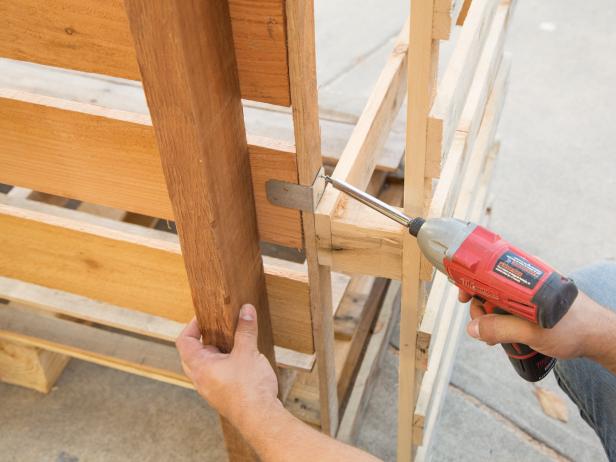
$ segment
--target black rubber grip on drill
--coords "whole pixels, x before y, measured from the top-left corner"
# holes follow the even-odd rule
[[[527,345],[519,343],[511,343],[509,344],[501,344],[507,354],[512,365],[520,377],[530,382],[536,382],[542,379],[549,373],[556,363],[556,359],[538,352],[534,350]],[[501,308],[496,307],[492,312],[496,314],[507,315],[512,315]]]
[[[557,273],[553,272],[546,281],[539,289],[531,301],[537,308],[537,323],[544,328],[553,328],[567,312],[573,303],[578,294],[578,290],[575,284],[572,280]]]
[[[425,221],[422,217],[417,217],[412,220],[409,224],[409,231],[412,236],[417,237],[419,231],[425,222]]]

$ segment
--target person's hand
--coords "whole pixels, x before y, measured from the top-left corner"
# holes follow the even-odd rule
[[[472,320],[467,324],[467,333],[472,337],[483,341],[490,345],[501,343],[520,343],[528,345],[533,349],[547,355],[561,359],[574,358],[585,354],[584,350],[588,312],[583,317],[584,303],[591,301],[581,292],[569,310],[561,320],[552,329],[545,329],[524,319],[509,315],[486,314],[481,303],[477,299],[472,299],[470,310]],[[461,290],[458,297],[461,302],[468,302],[472,297]]]
[[[195,385],[200,395],[204,398],[222,415],[237,426],[245,410],[261,408],[278,402],[277,397],[278,387],[276,375],[266,357],[258,351],[257,344],[258,333],[256,311],[252,305],[244,305],[241,309],[234,340],[234,347],[231,353],[223,354],[214,346],[202,344],[201,337],[197,322],[194,318],[185,328],[176,340],[176,345],[180,355],[185,373]]]

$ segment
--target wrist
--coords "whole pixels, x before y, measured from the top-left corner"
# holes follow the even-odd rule
[[[606,309],[584,294],[580,294],[576,303],[580,301],[579,318],[579,335],[580,341],[579,348],[580,352],[579,356],[585,357],[596,361],[600,360],[605,353],[606,344],[608,337],[612,335],[616,328],[616,316],[610,311]]]
[[[268,421],[268,425],[279,421],[285,418],[288,412],[284,407],[280,400],[275,398],[262,401],[257,405],[246,408],[231,419],[233,424],[244,436],[248,442],[250,439],[250,435],[258,434],[262,431],[263,423]]]

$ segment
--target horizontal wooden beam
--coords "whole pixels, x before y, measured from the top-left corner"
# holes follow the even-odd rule
[[[401,278],[402,240],[404,233],[408,232],[404,227],[377,212],[362,205],[358,207],[352,206],[355,213],[351,214],[347,212],[342,217],[333,219],[331,223],[331,234],[327,234],[323,240],[319,233],[319,263],[330,266],[333,271],[364,274],[398,280]]]
[[[100,226],[0,204],[0,275],[76,294],[184,323],[194,316],[187,278],[179,245],[175,242],[147,238]],[[266,264],[266,284],[276,345],[309,354],[314,352],[307,277],[306,273]]]
[[[141,78],[122,0],[0,0],[0,15],[3,19],[3,26],[0,30],[0,56],[13,59],[136,80]],[[289,106],[290,100],[285,14],[285,2],[281,0],[259,0],[247,2],[243,0],[229,0],[229,6],[242,98]]]
[[[114,328],[120,330],[173,343],[185,325],[176,321],[94,300],[81,296],[0,276],[0,298],[8,300],[15,304],[21,305],[43,311]],[[311,371],[314,364],[314,354],[301,353],[281,347],[275,347],[277,366]]]
[[[35,347],[139,375],[188,388],[194,388],[191,382],[183,372],[176,349],[173,345],[154,342],[53,317],[37,315],[14,306],[0,306],[0,338],[21,344]]]
[[[449,150],[476,71],[477,64],[480,58],[499,0],[475,0],[472,5],[444,74],[438,86],[436,96],[429,115],[427,140],[426,167],[434,164],[440,165],[441,154]],[[433,177],[439,177],[436,169],[426,170],[426,176]]]
[[[156,217],[174,220],[173,213],[149,116],[14,90],[0,89],[0,182]],[[271,205],[266,197],[265,184],[270,178],[297,184],[297,164],[293,147],[267,138],[249,137],[249,152],[259,232],[262,240],[290,247],[303,248],[300,215],[298,211]]]

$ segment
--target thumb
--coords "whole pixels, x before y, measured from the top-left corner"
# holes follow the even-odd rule
[[[470,336],[481,340],[491,345],[499,343],[521,343],[529,345],[536,343],[539,327],[525,320],[509,315],[498,315],[491,314],[480,316],[471,321],[467,326],[467,331]]]
[[[257,343],[258,333],[256,309],[252,304],[246,304],[241,307],[240,311],[234,339],[234,351],[243,352],[254,351],[258,351]]]

